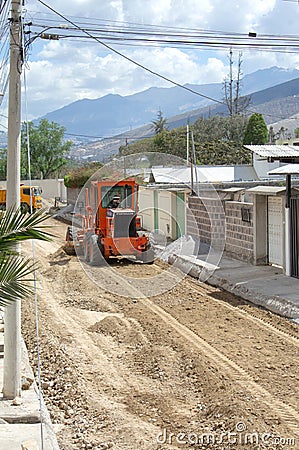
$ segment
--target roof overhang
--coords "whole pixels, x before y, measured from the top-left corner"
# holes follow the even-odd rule
[[[282,166],[272,170],[267,173],[270,175],[293,175],[299,175],[299,164],[289,164]]]
[[[255,195],[269,195],[273,196],[282,195],[285,193],[285,187],[283,186],[256,186],[246,190],[247,192]]]
[[[277,160],[282,161],[294,160],[294,159],[299,161],[299,146],[283,145],[245,145],[244,148],[248,149],[263,159],[267,159],[273,161]]]

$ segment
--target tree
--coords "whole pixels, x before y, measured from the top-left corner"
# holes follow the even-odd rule
[[[85,166],[80,166],[74,169],[69,171],[64,177],[64,183],[66,187],[73,188],[82,188],[91,176],[96,172],[103,166],[100,162],[92,162],[94,163],[90,163],[83,165]]]
[[[274,144],[275,142],[275,134],[273,126],[270,126],[269,128],[268,137],[268,141],[270,144]]]
[[[298,127],[294,130],[294,134],[296,138],[299,138],[299,127]]]
[[[194,124],[194,134],[199,136],[200,140],[203,142],[217,142],[225,140],[226,141],[232,141],[238,143],[243,143],[244,134],[248,120],[245,115],[223,116],[218,115],[208,118],[198,118]]]
[[[268,131],[267,126],[261,113],[253,113],[249,119],[245,132],[243,144],[248,145],[262,145],[268,143]]]
[[[164,118],[161,110],[159,110],[157,115],[157,119],[152,121],[153,127],[156,135],[162,132],[162,131],[166,129],[166,127],[167,119]]]
[[[0,180],[6,180],[7,166],[7,149],[0,149]]]
[[[1,212],[0,227],[0,306],[4,306],[16,299],[23,299],[31,293],[32,289],[29,283],[28,276],[34,271],[35,267],[33,259],[22,256],[15,251],[15,243],[30,239],[37,239],[47,241],[51,240],[51,235],[43,230],[44,226],[39,225],[49,217],[41,209],[30,215],[24,215],[19,208],[16,212],[12,208]]]
[[[237,70],[235,78],[233,72],[233,54],[232,49],[230,49],[229,58],[229,76],[224,79],[223,87],[224,91],[224,102],[228,109],[230,117],[231,116],[237,115],[245,113],[249,105],[251,100],[250,96],[241,96],[241,91],[242,79],[241,81],[242,73],[241,67],[242,65],[242,53],[239,53],[237,66]]]
[[[21,147],[22,153],[21,157],[22,171],[22,177],[25,178],[28,173],[28,160],[27,131],[29,136],[29,143],[31,166],[32,177],[37,178],[47,178],[52,176],[67,163],[66,157],[70,150],[72,144],[71,141],[64,141],[65,128],[54,122],[50,122],[46,119],[41,119],[38,125],[36,127],[32,121],[22,126],[21,141]]]

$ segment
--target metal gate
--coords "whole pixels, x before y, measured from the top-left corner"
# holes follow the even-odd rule
[[[283,234],[283,202],[282,197],[275,197],[269,196],[268,199],[268,254],[269,264],[274,264],[279,266],[283,266],[283,245],[284,241]]]
[[[290,205],[291,211],[291,276],[294,277],[299,278],[299,197],[292,197]]]

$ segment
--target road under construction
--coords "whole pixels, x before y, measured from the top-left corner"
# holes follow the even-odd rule
[[[185,276],[170,289],[166,289],[158,295],[136,295],[136,288],[131,280],[161,280],[168,271],[168,264],[157,259],[151,266],[123,259],[112,261],[106,266],[93,268],[75,256],[67,255],[63,250],[66,225],[49,218],[55,238],[53,242],[35,242],[35,254],[39,263],[38,276],[38,288],[41,371],[43,394],[55,428],[61,449],[140,449],[213,448],[253,449],[255,444],[263,448],[298,448],[299,437],[298,382],[299,342],[298,325],[221,289]],[[23,303],[23,335],[27,345],[31,364],[36,373],[37,359],[35,336],[35,317],[33,305],[29,301]],[[120,293],[115,292],[115,286],[119,286]]]

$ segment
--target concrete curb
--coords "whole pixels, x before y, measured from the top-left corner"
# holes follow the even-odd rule
[[[298,296],[299,280],[289,277],[277,272],[278,268],[273,268],[269,266],[252,266],[236,260],[225,258],[224,268],[221,268],[221,262],[216,266],[207,263],[203,260],[172,254],[168,256],[168,262],[174,265],[184,272],[195,278],[203,281],[213,286],[221,288],[238,296],[252,303],[265,308],[270,311],[290,319],[299,319],[299,301]]]
[[[299,306],[292,303],[290,300],[279,295],[269,294],[268,295],[258,292],[258,290],[253,287],[249,287],[244,284],[236,284],[228,280],[220,277],[215,273],[208,278],[207,283],[214,286],[222,288],[227,291],[232,293],[259,306],[261,306],[275,313],[290,319],[299,319]]]

